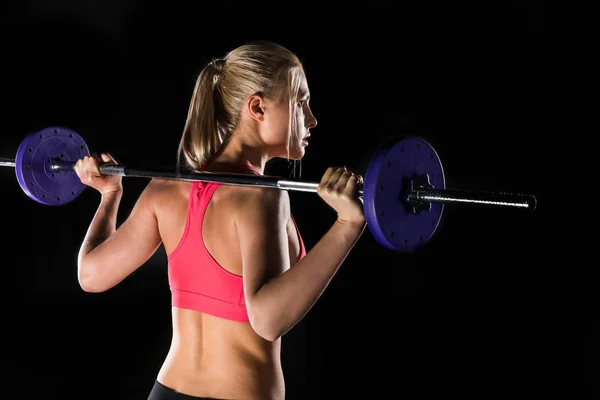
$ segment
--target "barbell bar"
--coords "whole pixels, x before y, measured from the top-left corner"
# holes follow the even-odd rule
[[[512,208],[533,211],[537,205],[536,197],[530,194],[450,189],[446,188],[444,170],[437,152],[425,139],[417,137],[395,137],[388,140],[379,147],[370,161],[359,194],[362,200],[367,224],[375,239],[386,248],[397,251],[414,251],[430,240],[437,228],[446,204],[476,204],[486,206]],[[90,154],[88,146],[79,134],[65,127],[49,127],[26,136],[18,148],[16,158],[0,157],[0,166],[14,167],[19,185],[27,196],[38,203],[54,206],[67,204],[75,199],[86,187],[74,171],[76,161]],[[216,182],[231,185],[268,187],[292,191],[317,192],[319,183],[288,179],[273,176],[227,173],[182,171],[171,168],[141,167],[122,165],[99,165],[101,174],[128,177],[162,178],[192,181]]]

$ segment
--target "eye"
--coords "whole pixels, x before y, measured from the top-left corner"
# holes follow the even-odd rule
[[[302,107],[306,104],[306,100],[300,100],[299,102],[298,100],[298,104],[301,108]]]

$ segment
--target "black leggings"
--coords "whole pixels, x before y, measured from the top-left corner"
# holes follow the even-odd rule
[[[176,391],[163,385],[159,382],[155,381],[154,385],[151,391],[147,400],[212,400],[217,400],[211,398],[190,396],[190,395],[183,394]]]

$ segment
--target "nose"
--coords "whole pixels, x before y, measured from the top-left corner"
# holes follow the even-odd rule
[[[306,127],[310,129],[316,127],[318,122],[311,110],[308,115],[306,121]]]

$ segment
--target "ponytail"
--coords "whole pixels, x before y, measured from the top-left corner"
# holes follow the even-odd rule
[[[181,155],[183,155],[188,168],[195,171],[200,171],[217,152],[222,144],[223,138],[219,123],[220,99],[218,87],[220,75],[222,74],[223,60],[217,60],[210,63],[202,70],[197,79],[193,92],[183,133],[179,145],[177,156],[177,167],[181,167]]]

